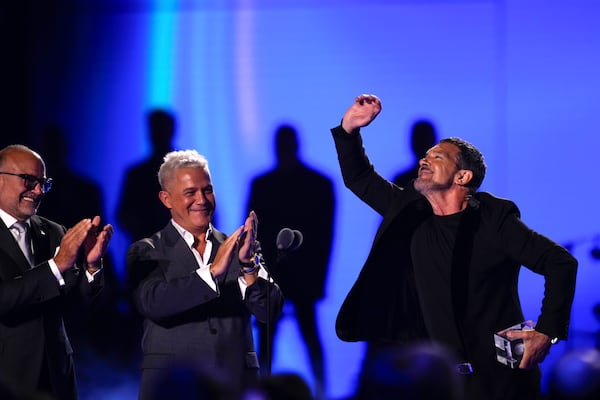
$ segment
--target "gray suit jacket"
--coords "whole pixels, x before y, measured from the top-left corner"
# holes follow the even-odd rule
[[[233,257],[232,263],[226,274],[218,280],[218,294],[195,272],[198,266],[191,250],[172,224],[168,223],[166,227],[151,237],[136,242],[129,247],[127,254],[127,270],[133,282],[133,300],[144,321],[142,344],[143,360],[142,367],[143,373],[140,393],[147,393],[155,382],[146,378],[158,370],[167,368],[175,362],[192,360],[212,369],[222,370],[232,377],[233,385],[244,385],[256,378],[258,371],[258,364],[252,334],[251,314],[262,322],[266,322],[266,306],[267,288],[270,288],[272,321],[281,313],[283,298],[277,285],[268,285],[265,279],[258,279],[256,283],[248,287],[243,300],[238,281],[240,266],[237,256]],[[213,229],[213,248],[209,262],[213,260],[220,245],[227,236]]]

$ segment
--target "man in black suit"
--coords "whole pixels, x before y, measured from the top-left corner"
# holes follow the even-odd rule
[[[12,145],[0,150],[0,377],[0,385],[13,396],[17,397],[43,393],[58,399],[77,399],[77,392],[71,346],[65,331],[62,315],[64,307],[92,299],[102,287],[102,257],[106,251],[112,232],[112,225],[106,225],[101,229],[99,216],[83,219],[67,231],[65,227],[35,214],[44,195],[51,188],[52,180],[46,177],[46,168],[42,159],[37,153],[22,145]],[[25,237],[23,247],[17,242],[21,236]],[[20,224],[22,231],[15,230]]]
[[[572,301],[574,296],[577,262],[566,249],[527,227],[521,220],[517,206],[512,202],[478,190],[485,176],[486,166],[482,155],[474,146],[459,138],[444,138],[421,158],[417,179],[402,189],[377,174],[364,151],[360,129],[370,124],[381,110],[380,100],[374,95],[360,95],[347,110],[340,126],[333,128],[332,132],[345,185],[363,201],[384,217],[362,270],[340,309],[336,323],[337,334],[344,341],[366,341],[379,346],[384,351],[399,344],[430,340],[448,347],[454,354],[457,371],[461,376],[466,399],[541,399],[539,363],[543,361],[553,342],[567,338]],[[518,368],[512,368],[497,361],[493,334],[524,321],[518,294],[518,278],[521,265],[543,276],[546,284],[540,314],[534,328],[509,332],[509,338],[523,340],[524,352]]]
[[[164,228],[150,237],[137,241],[130,246],[127,253],[127,269],[132,281],[134,304],[144,319],[142,377],[139,394],[140,399],[152,398],[164,376],[173,365],[195,363],[202,369],[208,368],[228,376],[228,387],[238,393],[247,385],[255,383],[259,369],[252,332],[251,315],[266,323],[269,313],[273,320],[281,311],[283,299],[277,284],[267,281],[267,274],[256,253],[257,215],[251,211],[244,223],[229,236],[217,230],[212,224],[212,217],[216,206],[215,195],[207,160],[194,150],[172,151],[166,155],[158,173],[160,187],[159,198],[171,214],[171,219]]]

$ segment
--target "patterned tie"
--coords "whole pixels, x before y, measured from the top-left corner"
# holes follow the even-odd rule
[[[29,233],[29,227],[26,222],[22,221],[17,221],[10,227],[16,231],[16,236],[18,244],[29,263],[31,267],[34,265],[33,256],[31,246],[31,239]]]

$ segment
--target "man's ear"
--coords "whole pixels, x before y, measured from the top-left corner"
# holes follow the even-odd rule
[[[459,170],[455,175],[455,182],[459,185],[464,186],[468,184],[472,179],[473,177],[473,172],[470,170]]]
[[[161,190],[158,194],[159,200],[169,209],[173,208],[170,200],[170,195],[167,191]]]

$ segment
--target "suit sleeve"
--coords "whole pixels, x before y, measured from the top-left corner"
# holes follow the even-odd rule
[[[521,264],[534,272],[543,276],[545,280],[541,312],[537,320],[536,329],[552,338],[567,339],[571,309],[574,296],[577,267],[577,261],[566,249],[544,236],[534,231],[524,224],[521,220],[515,206],[512,210],[508,210],[503,216],[500,226],[500,231],[503,243],[507,243],[509,255]]]
[[[248,286],[246,290],[245,303],[252,314],[256,317],[259,322],[266,323],[267,321],[267,310],[266,306],[267,302],[267,290],[270,290],[269,297],[269,313],[271,316],[271,322],[275,322],[280,316],[283,306],[284,301],[282,293],[277,284],[267,284],[267,280],[260,278],[252,285]]]
[[[45,263],[29,270],[13,279],[0,282],[0,315],[4,315],[12,313],[18,313],[36,306],[55,298],[59,297],[61,293],[58,282],[52,273],[48,264]]]
[[[134,303],[139,313],[145,317],[157,321],[171,317],[211,301],[219,296],[194,270],[177,276],[169,276],[165,273],[170,263],[176,262],[165,257],[153,246],[149,240],[143,240],[133,244],[128,250],[126,257],[127,270],[131,277],[130,284]]]
[[[385,216],[389,209],[397,200],[398,196],[402,196],[405,191],[392,183],[377,173],[367,156],[365,151],[360,133],[355,133],[347,134],[340,125],[338,127],[331,129],[332,134],[335,144],[339,163],[343,179],[345,186],[353,192],[358,197],[381,215]]]

